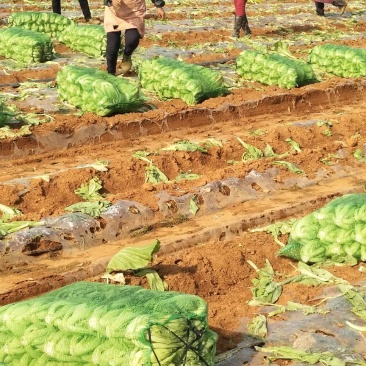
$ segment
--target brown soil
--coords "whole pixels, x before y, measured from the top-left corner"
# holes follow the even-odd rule
[[[269,259],[279,279],[294,273],[295,262],[276,255],[279,247],[271,235],[263,232],[252,233],[250,229],[295,216],[302,216],[323,205],[331,199],[345,193],[366,191],[366,165],[353,157],[355,149],[365,149],[366,79],[343,79],[327,75],[323,81],[290,91],[276,87],[244,82],[228,96],[207,100],[191,108],[180,100],[154,101],[154,110],[102,118],[88,112],[82,115],[53,113],[51,122],[31,128],[32,134],[24,137],[0,140],[1,161],[0,194],[2,204],[18,208],[23,214],[21,219],[36,220],[65,214],[65,207],[80,201],[73,191],[97,175],[103,182],[103,194],[113,203],[124,200],[137,202],[152,210],[154,219],[144,232],[144,225],[135,225],[134,234],[126,233],[115,241],[108,241],[84,250],[50,252],[37,256],[29,256],[19,253],[15,261],[7,261],[6,254],[2,258],[0,305],[15,302],[81,279],[99,280],[109,259],[123,247],[145,245],[157,237],[163,246],[152,265],[169,285],[169,289],[199,295],[209,304],[209,326],[219,334],[218,354],[233,348],[243,339],[244,330],[238,326],[259,314],[260,308],[247,305],[252,296],[252,280],[257,274],[247,261],[253,261],[260,269]],[[214,182],[234,178],[245,178],[252,172],[264,173],[275,167],[273,157],[243,163],[242,156],[245,150],[236,137],[263,150],[268,143],[277,154],[291,150],[285,139],[290,138],[300,144],[301,152],[292,151],[286,159],[304,170],[302,178],[280,166],[272,178],[273,190],[254,182],[250,187],[258,194],[250,199],[239,199],[227,205],[220,195],[215,209],[204,211],[206,202],[198,201],[202,208],[196,215],[182,218],[177,211],[165,214],[158,198],[163,193],[174,199],[191,192],[203,199],[202,187]],[[309,26],[287,29],[274,25],[252,26],[253,38],[282,36],[290,40],[293,34],[327,29],[341,22],[337,29],[357,33],[359,38],[340,41],[336,43],[366,48],[365,22],[361,20],[353,24],[336,18],[316,19],[310,8],[307,13],[314,20]],[[201,43],[215,44],[228,38],[232,29],[228,28],[211,31],[165,32],[159,41],[148,36],[141,42],[141,47],[149,48],[153,45],[167,47],[173,43],[179,48]],[[54,79],[60,66],[51,64],[42,69],[30,67],[1,74],[0,92],[7,93],[16,91],[20,83],[30,80]],[[278,302],[285,305],[289,300],[310,305],[322,289],[295,284],[287,284]],[[182,139],[201,143],[209,138],[222,140],[222,147],[209,147],[206,154],[198,152],[161,151],[160,149]],[[148,151],[153,162],[172,182],[151,185],[145,182],[146,162],[131,157],[138,150]],[[185,61],[206,64],[224,59],[230,64],[241,51],[234,49],[223,54],[194,55]],[[333,274],[355,283],[365,279],[358,266],[328,267]],[[93,163],[96,159],[108,160],[108,172],[100,172],[81,165]],[[200,179],[176,182],[174,177],[183,172],[199,173]],[[185,18],[176,5],[169,5],[171,22]],[[44,6],[26,4],[22,1],[9,1],[13,5],[21,5],[23,10],[44,10]],[[291,46],[291,51],[301,58],[312,45]],[[232,10],[224,14],[208,11],[190,17],[209,17],[232,16]],[[55,43],[56,51],[59,55],[73,53],[66,46]],[[34,103],[22,110],[39,114],[44,112]],[[128,283],[148,286],[143,280],[130,277]],[[324,121],[304,127],[295,122]],[[251,4],[248,16],[256,17],[256,8]],[[287,17],[299,13],[289,5]],[[93,5],[93,11],[100,15],[102,10]],[[95,126],[104,127],[93,135]],[[44,174],[50,176],[49,181],[43,179]],[[223,3],[230,10],[233,4]],[[222,196],[231,196],[224,189]],[[1,16],[4,20],[9,13],[5,12]]]

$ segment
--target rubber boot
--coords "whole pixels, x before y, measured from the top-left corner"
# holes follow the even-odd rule
[[[316,14],[320,16],[324,16],[325,15],[324,12],[324,3],[316,2],[315,0]]]
[[[240,31],[242,26],[243,18],[242,16],[235,16],[234,25],[234,30],[232,36],[232,37],[239,38],[240,36]]]
[[[123,54],[123,57],[120,70],[121,70],[122,74],[124,74],[130,71],[132,66],[131,54],[130,56]]]
[[[251,31],[248,24],[248,20],[246,15],[245,15],[241,18],[243,18],[241,25],[242,30],[243,28],[244,33],[246,36],[251,35]]]
[[[324,16],[324,3],[316,2],[315,0],[316,14],[320,16]]]

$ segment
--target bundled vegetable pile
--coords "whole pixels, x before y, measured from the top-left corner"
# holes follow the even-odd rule
[[[67,27],[75,23],[74,21],[68,18],[53,12],[13,12],[8,19],[8,24],[11,26],[15,26],[24,28],[40,32],[45,33],[52,37],[56,37]]]
[[[344,260],[351,259],[366,261],[366,194],[349,194],[333,200],[325,206],[302,218],[296,221],[291,228],[290,235],[287,245],[280,250],[279,254],[285,256],[307,263],[311,263],[322,262],[329,259],[335,262],[343,262]]]
[[[352,47],[332,44],[327,44],[325,45],[319,45],[314,47],[309,54],[309,62],[319,67],[329,73],[342,77],[357,77],[366,76],[366,49]]]
[[[207,305],[199,296],[183,294],[176,292],[164,292],[149,290],[136,286],[124,286],[87,282],[77,282],[63,288],[33,299],[0,307],[0,360],[7,365],[47,366],[58,365],[91,365],[107,366],[111,365],[126,366],[214,365],[214,357],[216,349],[217,335],[207,327]]]
[[[305,85],[316,81],[316,77],[311,66],[305,62],[293,59],[274,53],[265,54],[254,50],[243,50],[236,59],[236,69],[238,74],[245,79],[259,82],[266,85],[277,85],[284,88],[290,89],[294,87]]]
[[[46,34],[33,31],[18,27],[10,27],[12,28],[0,29],[0,55],[25,63],[36,63],[45,62],[53,59],[53,45],[50,37]]]
[[[191,105],[201,102],[207,99],[224,95],[229,93],[221,74],[208,68],[198,65],[189,64],[175,59],[164,57],[159,57],[154,59],[146,60],[142,62],[139,68],[139,77],[142,87],[157,93],[160,98],[165,99],[174,98],[181,99],[188,104]]]
[[[4,100],[0,98],[0,128],[4,126],[8,122],[10,118],[13,114],[8,108],[5,103]]]
[[[59,97],[64,100],[86,112],[92,112],[102,116],[106,116],[117,113],[124,113],[134,111],[142,105],[145,99],[137,86],[122,78],[118,78],[103,71],[92,68],[86,67],[68,65],[62,68],[58,73],[56,78]]]
[[[90,56],[95,57],[105,56],[106,46],[106,34],[103,27],[99,25],[73,25],[65,28],[59,35],[58,40],[65,44],[73,50],[82,52]]]

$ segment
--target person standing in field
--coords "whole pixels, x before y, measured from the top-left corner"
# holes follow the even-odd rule
[[[80,7],[82,11],[85,21],[88,22],[90,21],[92,17],[89,5],[88,0],[79,0]],[[53,13],[61,14],[61,0],[52,0],[52,9]]]
[[[240,33],[241,29],[244,31],[244,35],[250,35],[251,31],[248,24],[248,20],[246,14],[246,6],[247,0],[234,0],[235,12],[234,31],[232,36],[238,38],[240,37]]]
[[[131,56],[138,46],[140,41],[144,37],[145,31],[145,27],[146,5],[145,0],[105,0],[104,24],[104,28],[107,35],[106,58],[107,64],[107,72],[116,76],[116,71],[118,54],[121,43],[122,31],[124,31],[124,47],[120,72],[124,74],[131,70],[132,64]],[[165,12],[164,8],[165,4],[165,0],[151,0],[157,9],[157,13],[161,19],[165,19]]]
[[[325,4],[330,4],[334,6],[344,10],[347,5],[347,2],[344,0],[316,0],[315,3],[316,10],[316,14],[320,16],[325,16],[324,10]]]

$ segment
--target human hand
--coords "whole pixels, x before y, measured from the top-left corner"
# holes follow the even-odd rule
[[[161,8],[156,8],[157,10],[158,15],[161,19],[165,19],[166,15],[165,11],[163,7],[159,7]]]

